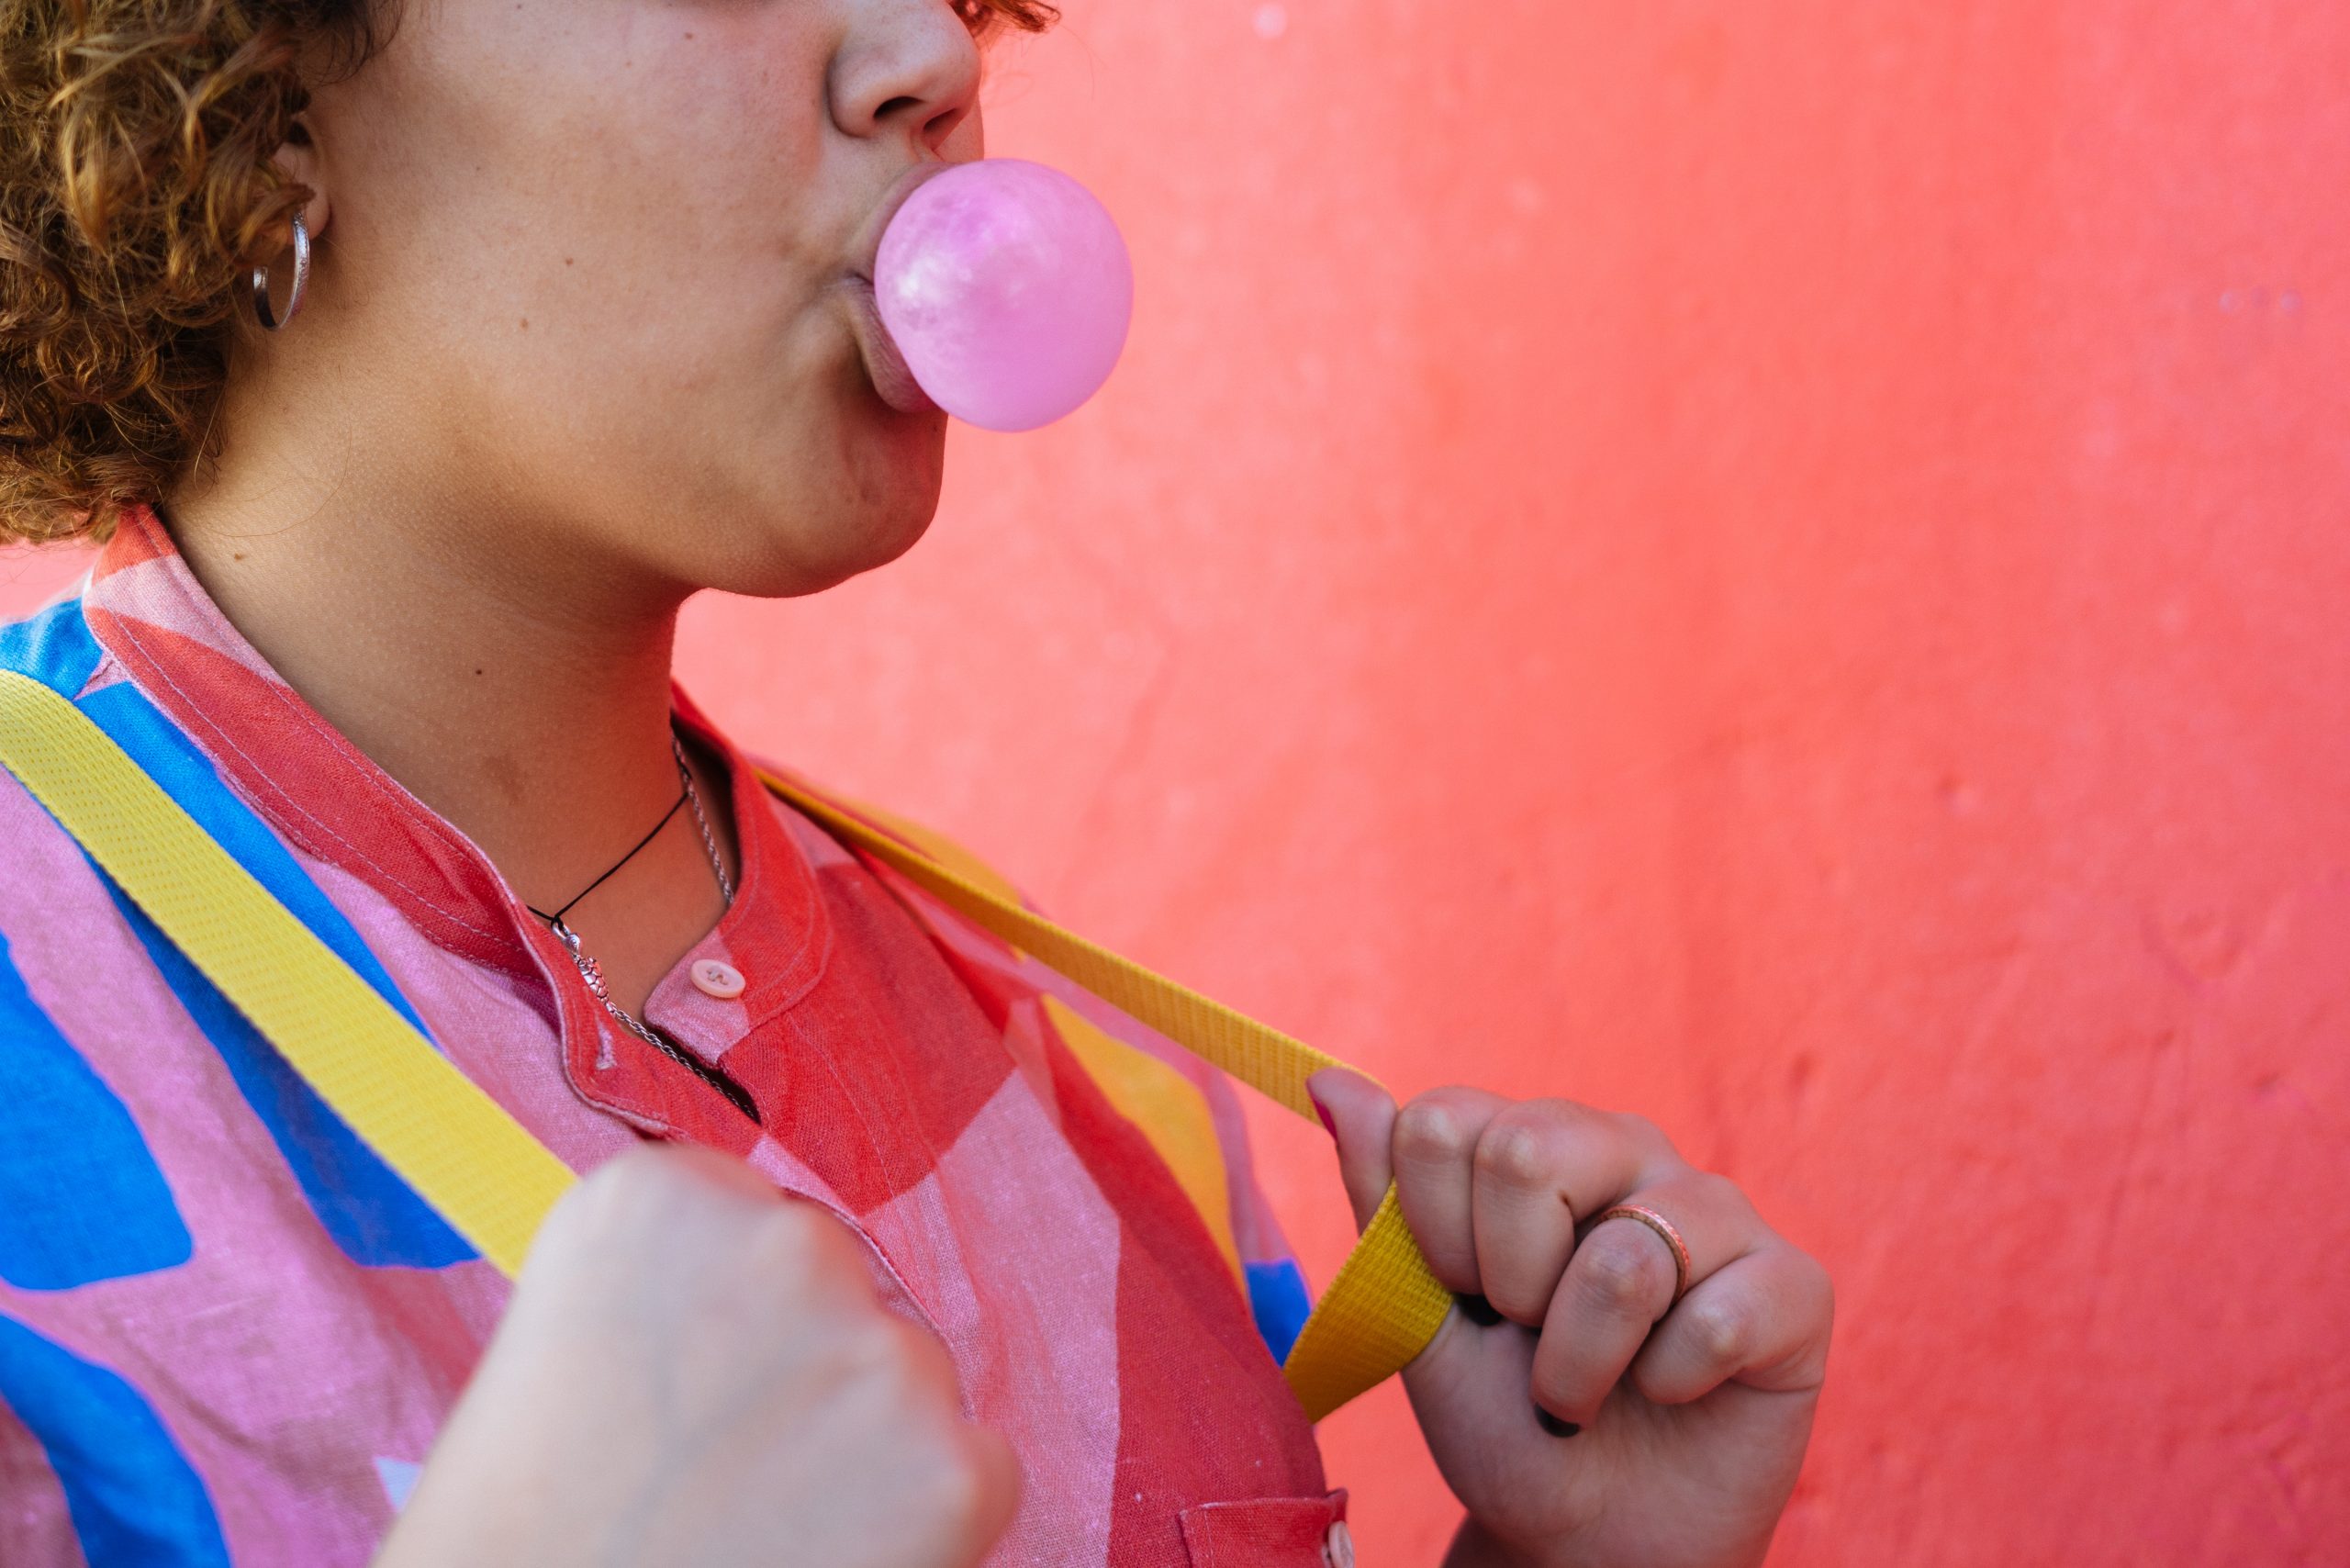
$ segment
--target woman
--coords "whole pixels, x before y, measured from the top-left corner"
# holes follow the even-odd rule
[[[74,699],[268,888],[588,1182],[554,1214],[511,1297],[505,1282],[364,1148],[12,779],[0,775],[0,1561],[19,1562],[567,1563],[1330,1563],[1348,1558],[1343,1512],[1276,1366],[1301,1287],[1251,1183],[1227,1087],[774,800],[669,678],[676,610],[701,588],[784,598],[820,590],[905,552],[934,512],[945,430],[877,323],[867,276],[882,225],[921,178],[979,151],[979,37],[1046,18],[1025,0],[6,0],[6,254],[0,258],[0,538],[105,540],[82,595],[0,635],[0,662]],[[1314,1082],[1360,1216],[1388,1185],[1459,1309],[1404,1376],[1433,1452],[1466,1508],[1451,1564],[1737,1564],[1759,1560],[1795,1480],[1824,1370],[1830,1306],[1824,1274],[1643,1123],[1569,1104],[1441,1089],[1400,1108],[1367,1080],[1332,1070]],[[1139,1073],[1198,1137],[1120,1114]]]

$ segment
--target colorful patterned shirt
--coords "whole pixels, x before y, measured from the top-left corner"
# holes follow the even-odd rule
[[[560,946],[476,847],[341,737],[274,673],[210,601],[151,513],[128,519],[75,598],[0,631],[0,662],[73,699],[281,902],[561,1159],[583,1172],[646,1136],[728,1149],[856,1232],[886,1302],[936,1334],[952,1354],[968,1413],[1012,1441],[1024,1471],[1021,1509],[991,1562],[1317,1565],[1344,1497],[1326,1489],[1313,1436],[1275,1363],[1304,1313],[1304,1283],[1256,1190],[1233,1091],[1211,1069],[982,932],[777,801],[680,692],[676,721],[727,760],[742,870],[733,906],[650,994],[645,1020],[748,1090],[756,1123],[697,1074],[610,1022]],[[9,775],[0,771],[0,1564],[324,1568],[365,1562],[388,1528],[504,1306],[509,1285],[350,1131]],[[740,972],[740,994],[723,997],[693,978],[711,960]]]

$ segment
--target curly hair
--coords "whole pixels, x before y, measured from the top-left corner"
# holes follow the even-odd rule
[[[395,0],[0,0],[0,543],[106,537],[125,508],[156,501],[211,449],[240,280],[282,249],[309,189],[283,176],[272,161],[308,102],[308,83],[363,64],[385,40]],[[1044,0],[948,0],[975,35],[1002,23],[1038,31],[1057,15]]]

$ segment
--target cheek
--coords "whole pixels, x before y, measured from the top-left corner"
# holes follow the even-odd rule
[[[574,328],[594,332],[608,353],[639,360],[666,341],[694,347],[788,312],[824,263],[836,265],[847,224],[828,218],[822,41],[802,5],[593,6],[564,0],[520,50],[520,24],[430,24],[371,103],[376,129],[353,185],[386,272],[380,284],[452,327],[447,336]]]
[[[874,191],[825,118],[819,7],[786,2],[655,6],[564,3],[561,17],[542,17],[543,43],[500,73],[471,59],[415,57],[394,94],[377,89],[375,141],[334,222],[352,244],[354,354],[384,367],[409,409],[431,409],[432,435],[509,478],[519,476],[576,515],[633,521],[665,500],[730,519],[725,542],[678,540],[681,571],[738,579],[744,591],[788,591],[881,565],[917,540],[934,509],[943,465],[944,418],[894,415],[871,397],[846,324],[827,297]]]
[[[789,4],[689,8],[684,21],[661,22],[659,47],[646,49],[628,75],[625,90],[595,118],[646,152],[631,182],[650,192],[659,211],[696,210],[701,224],[759,237],[770,252],[785,248],[805,227],[802,217],[822,217],[823,158],[834,137],[827,105],[828,37],[818,27],[822,7]],[[636,29],[640,38],[655,30],[648,22]]]

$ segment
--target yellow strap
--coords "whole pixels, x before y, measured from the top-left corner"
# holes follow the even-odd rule
[[[762,773],[767,786],[839,838],[864,849],[961,914],[1300,1115],[1319,1120],[1304,1088],[1309,1076],[1338,1060],[1057,925],[777,774]],[[1392,1184],[1371,1223],[1314,1309],[1282,1370],[1313,1420],[1318,1419],[1406,1365],[1431,1341],[1451,1306],[1452,1296],[1432,1275],[1399,1211]]]
[[[512,1276],[545,1214],[576,1179],[570,1170],[443,1058],[363,980],[216,843],[74,704],[30,678],[0,670],[0,760],[370,1147],[489,1260]],[[766,781],[796,806],[971,919],[1300,1114],[1314,1115],[1304,1082],[1334,1059],[1073,935],[772,774]],[[1310,1418],[1316,1420],[1402,1367],[1431,1340],[1450,1305],[1404,1225],[1392,1191],[1304,1327],[1283,1369]]]
[[[35,679],[0,670],[0,758],[156,924],[369,1146],[484,1256],[513,1275],[544,1215],[575,1180],[574,1173],[445,1058],[367,983],[225,851],[77,706]]]

